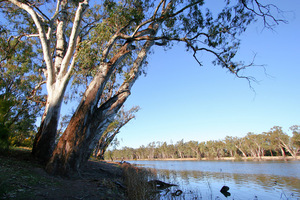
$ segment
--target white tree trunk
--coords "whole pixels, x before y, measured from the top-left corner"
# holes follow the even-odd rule
[[[32,153],[43,162],[47,162],[53,150],[57,130],[57,126],[60,114],[61,106],[64,94],[73,68],[76,55],[74,51],[77,42],[77,38],[80,29],[80,25],[84,12],[88,6],[88,0],[85,0],[79,4],[75,16],[71,33],[69,39],[69,43],[67,47],[65,44],[64,37],[67,20],[67,16],[64,15],[58,24],[56,30],[56,54],[57,54],[54,64],[51,55],[50,41],[55,38],[51,38],[53,30],[55,30],[54,25],[60,11],[60,5],[63,9],[67,9],[67,1],[58,1],[55,13],[50,22],[47,35],[42,22],[46,21],[43,17],[36,12],[33,8],[22,1],[14,0],[10,0],[8,1],[29,13],[35,24],[37,29],[43,52],[43,56],[45,61],[46,67],[44,74],[46,78],[47,92],[48,92],[47,101],[43,117],[42,118],[39,131],[35,139]],[[73,56],[71,64],[70,63]]]

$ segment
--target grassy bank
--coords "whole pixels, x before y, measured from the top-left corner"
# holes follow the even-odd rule
[[[147,182],[152,175],[151,172],[134,167],[127,163],[122,164],[102,161],[89,161],[86,167],[80,171],[80,175],[77,173],[72,175],[68,178],[63,178],[50,175],[46,173],[41,165],[31,157],[30,149],[19,149],[12,149],[4,153],[0,153],[0,199],[154,199],[148,195],[150,195],[147,184]]]

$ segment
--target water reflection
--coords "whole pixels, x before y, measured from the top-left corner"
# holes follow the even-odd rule
[[[266,171],[266,169],[259,169],[259,167],[266,167],[266,163],[263,164],[251,163],[251,167],[257,169],[258,174],[252,173],[244,173],[251,171],[247,165],[243,165],[240,163],[234,163],[238,166],[244,168],[243,173],[233,173],[236,171],[240,172],[242,169],[236,170],[232,169],[228,170],[228,163],[222,163],[217,166],[218,162],[213,162],[213,166],[206,168],[202,171],[198,170],[190,170],[196,167],[190,165],[195,163],[183,163],[181,162],[177,163],[172,162],[172,165],[169,165],[169,170],[166,162],[160,163],[162,161],[151,161],[156,163],[148,163],[154,165],[143,165],[146,167],[155,168],[160,179],[164,181],[173,183],[180,186],[173,188],[173,192],[179,189],[184,190],[184,195],[181,199],[252,199],[300,199],[300,181],[297,169],[300,166],[284,166],[270,165],[267,163],[268,167],[274,167],[268,171],[276,172],[274,174],[268,173],[260,174],[261,171]],[[220,191],[224,185],[229,186],[231,195],[226,198]],[[273,168],[280,168],[285,167],[285,170],[293,171],[295,177],[288,176],[282,171],[280,176],[278,169]],[[175,199],[167,195],[162,197],[162,199]],[[209,163],[205,163],[207,166]]]
[[[158,174],[161,179],[175,183],[179,185],[183,188],[187,190],[203,190],[208,193],[210,189],[212,193],[217,193],[218,194],[223,185],[228,185],[230,188],[229,192],[235,197],[234,199],[240,198],[241,199],[254,199],[256,195],[257,197],[261,197],[260,199],[266,198],[270,199],[270,197],[280,199],[281,194],[291,198],[292,196],[300,198],[300,180],[296,178],[290,177],[285,177],[265,175],[243,174],[213,173],[215,172],[188,171],[164,170],[157,170]]]

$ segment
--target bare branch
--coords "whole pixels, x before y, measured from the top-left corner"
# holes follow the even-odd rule
[[[78,54],[78,50],[76,48],[76,50],[73,57],[69,68],[67,73],[65,77],[65,81],[66,81],[70,78],[72,71],[74,68],[76,59]],[[81,40],[79,36],[77,38],[76,44],[78,45],[76,45],[78,48],[80,41],[81,43]]]
[[[50,20],[49,21],[49,26],[47,34],[47,38],[49,41],[53,33],[53,27],[54,23],[57,18],[59,13],[60,13],[59,10],[59,8],[61,4],[61,0],[58,0],[57,3],[56,9],[54,14]]]
[[[23,36],[29,37],[27,38],[34,37],[39,37],[39,34],[26,34]]]
[[[63,60],[61,66],[60,76],[64,76],[68,67],[70,61],[76,45],[76,40],[78,35],[80,31],[80,25],[84,12],[88,6],[88,0],[84,0],[83,2],[79,3],[79,5],[75,15],[74,21],[70,37],[69,42],[68,48]]]
[[[272,29],[274,25],[272,25],[269,21],[269,19],[273,22],[278,25],[280,22],[285,23],[287,23],[287,21],[282,19],[278,19],[276,18],[271,14],[272,10],[272,9],[276,9],[278,13],[280,13],[282,12],[278,7],[273,4],[262,5],[258,0],[252,0],[252,8],[248,6],[246,1],[245,0],[241,0],[242,3],[245,8],[253,13],[258,16],[262,17],[264,22],[265,27],[268,28]],[[257,7],[258,11],[255,10],[255,7]]]

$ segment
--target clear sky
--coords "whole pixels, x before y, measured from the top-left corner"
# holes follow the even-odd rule
[[[287,12],[285,16],[289,23],[277,26],[274,31],[263,29],[262,23],[259,21],[248,29],[242,36],[242,44],[237,59],[250,63],[256,53],[255,64],[265,64],[266,74],[262,66],[247,70],[247,74],[255,77],[260,83],[251,83],[255,91],[250,89],[247,81],[235,77],[220,67],[211,64],[212,56],[205,54],[199,54],[204,66],[199,66],[190,53],[186,52],[182,45],[175,45],[172,50],[165,51],[160,48],[154,48],[154,54],[150,55],[146,77],[140,77],[134,86],[131,95],[126,103],[126,109],[138,104],[142,109],[136,114],[136,119],[127,124],[118,135],[120,142],[120,148],[126,146],[136,148],[154,141],[176,142],[182,139],[186,141],[192,140],[201,141],[224,139],[226,135],[242,137],[251,132],[258,134],[269,130],[274,126],[280,126],[289,134],[288,128],[293,125],[300,125],[300,86],[300,0],[294,0],[280,1],[279,7]]]

